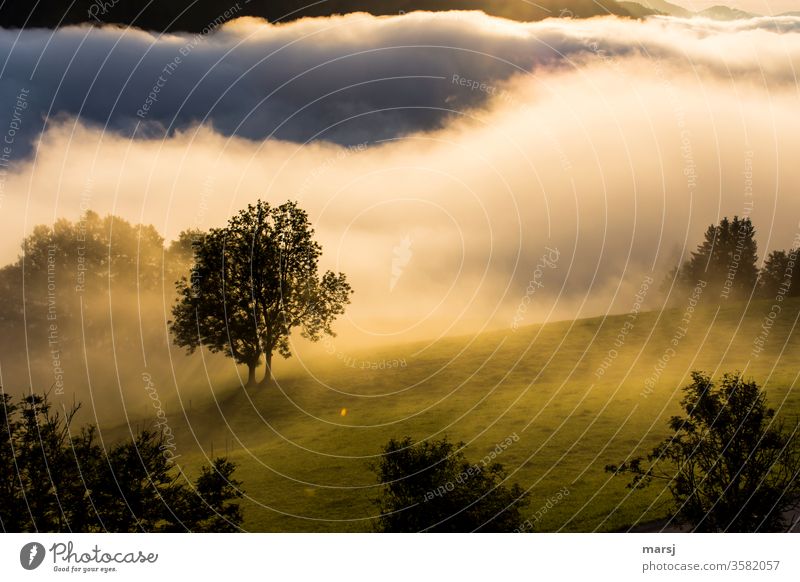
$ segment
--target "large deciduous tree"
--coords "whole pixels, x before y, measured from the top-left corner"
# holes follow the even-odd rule
[[[274,208],[261,200],[233,216],[226,227],[212,230],[194,243],[194,263],[190,276],[177,281],[178,300],[173,310],[174,320],[170,324],[177,344],[192,351],[203,345],[213,352],[224,352],[238,363],[248,365],[248,386],[256,384],[255,371],[263,356],[267,367],[261,384],[272,382],[272,358],[276,351],[284,357],[291,355],[289,338],[296,327],[304,338],[316,341],[324,334],[334,335],[332,325],[338,315],[342,314],[352,292],[344,274],[327,271],[321,276],[318,269],[321,247],[314,239],[307,213],[291,201]]]
[[[645,487],[657,479],[671,492],[674,503],[671,520],[690,527],[696,532],[741,532],[786,531],[800,505],[800,440],[797,423],[792,427],[786,426],[767,405],[766,394],[754,381],[746,381],[738,374],[724,375],[718,384],[700,372],[692,372],[692,384],[684,388],[684,397],[681,404],[686,416],[673,416],[669,422],[670,436],[666,438],[644,459],[639,457],[627,460],[620,465],[607,465],[606,470],[616,474],[628,473],[633,476],[629,488]]]

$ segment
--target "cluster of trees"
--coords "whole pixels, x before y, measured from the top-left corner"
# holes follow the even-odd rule
[[[669,435],[645,457],[632,457],[619,464],[606,466],[606,470],[616,475],[631,474],[629,489],[640,489],[660,482],[671,497],[670,521],[696,532],[777,532],[790,530],[800,506],[800,422],[788,427],[768,405],[765,392],[752,380],[746,380],[739,374],[725,374],[718,383],[701,372],[693,372],[691,383],[685,387],[681,406],[685,414],[668,420]],[[383,449],[383,457],[372,467],[382,485],[382,496],[375,501],[380,509],[376,530],[384,532],[504,532],[522,531],[525,510],[529,504],[529,494],[517,484],[506,486],[507,476],[501,464],[485,467],[471,463],[463,456],[463,443],[452,444],[447,439],[416,443],[407,437],[401,440],[392,439]]]
[[[606,466],[606,470],[616,475],[632,475],[628,488],[639,489],[660,483],[671,496],[670,522],[698,532],[778,532],[791,530],[800,508],[800,422],[789,426],[768,406],[766,394],[753,380],[746,380],[739,374],[725,374],[717,383],[701,372],[694,372],[680,404],[685,414],[668,420],[669,435],[645,457],[632,457],[619,464]],[[501,464],[482,465],[469,462],[463,454],[464,443],[450,443],[447,438],[416,443],[408,436],[401,440],[391,439],[384,448],[380,461],[371,466],[382,486],[382,496],[374,501],[381,511],[375,529],[381,532],[504,532],[523,531],[524,513],[530,502],[529,494],[517,484],[507,485],[508,476]]]
[[[174,283],[192,264],[192,241],[199,233],[185,232],[174,242],[166,242],[153,226],[132,223],[115,216],[102,217],[90,210],[75,221],[61,219],[49,226],[39,225],[23,240],[19,259],[0,269],[0,323],[4,331],[0,338],[0,360],[7,385],[45,386],[59,394],[85,402],[91,393],[89,378],[95,377],[99,386],[110,386],[109,380],[118,379],[124,390],[110,389],[94,400],[96,412],[104,423],[117,422],[123,407],[139,411],[152,405],[141,387],[141,373],[145,368],[165,386],[172,373],[165,323],[170,305],[174,300]],[[180,379],[190,372],[194,362],[182,362],[177,370]],[[222,367],[213,360],[210,364],[213,374]]]
[[[606,470],[615,474],[632,474],[628,488],[637,489],[661,482],[672,495],[672,521],[689,527],[696,532],[767,532],[788,531],[800,503],[800,423],[788,428],[767,405],[766,394],[755,382],[744,380],[740,374],[724,375],[719,383],[699,372],[693,372],[691,383],[685,387],[681,403],[685,416],[673,416],[668,423],[672,435],[658,444],[646,458],[636,457],[617,465],[607,465]]]
[[[117,299],[130,312],[130,298],[135,295],[144,303],[160,300],[164,282],[170,287],[191,265],[192,255],[191,240],[200,234],[188,230],[169,245],[152,225],[134,224],[115,216],[101,217],[93,211],[88,211],[76,221],[60,219],[51,226],[39,225],[22,242],[21,254],[15,262],[0,269],[0,292],[4,298],[0,305],[0,319],[7,333],[14,337],[26,330],[30,336],[50,326],[55,308],[60,329],[82,316],[85,329],[99,328],[103,315],[88,308],[101,302],[107,305]],[[106,341],[107,337],[97,337],[98,341]],[[81,312],[81,300],[85,308]]]
[[[116,444],[107,448],[98,442],[96,427],[90,425],[74,431],[72,426],[77,407],[62,412],[54,411],[46,396],[29,395],[16,402],[4,391],[0,396],[0,529],[9,532],[229,532],[241,530],[242,514],[236,499],[242,497],[241,483],[232,478],[236,466],[224,458],[216,458],[210,466],[203,466],[200,474],[193,483],[171,463],[165,449],[163,435],[153,431],[141,431],[130,441]]]
[[[232,532],[241,530],[242,514],[237,499],[242,497],[241,483],[233,478],[235,464],[218,457],[192,483],[165,456],[163,435],[147,430],[109,448],[97,443],[95,426],[71,430],[76,408],[55,413],[46,397],[30,395],[17,402],[3,392],[0,400],[0,494],[0,527],[3,531],[76,532],[181,532]],[[661,482],[672,497],[671,520],[699,532],[747,532],[786,531],[794,514],[800,507],[800,424],[788,428],[768,406],[764,390],[737,374],[723,376],[719,383],[696,371],[680,403],[686,415],[669,419],[670,436],[657,445],[646,458],[636,457],[605,469],[615,474],[631,474],[630,488],[637,489]],[[379,461],[372,466],[382,487],[376,530],[382,532],[519,532],[530,495],[516,483],[507,486],[508,476],[501,464],[472,464],[463,454],[464,443],[451,443],[447,438],[417,443],[409,437],[389,440]]]
[[[685,263],[671,271],[663,286],[668,287],[675,281],[679,287],[691,289],[701,280],[706,281],[710,290],[727,299],[747,299],[751,297],[773,299],[780,294],[786,297],[800,296],[800,265],[795,265],[798,249],[772,251],[765,260],[762,268],[758,269],[758,251],[755,237],[756,231],[750,219],[736,216],[730,221],[726,216],[716,225],[710,225],[705,232],[703,240]]]
[[[312,342],[333,331],[331,326],[350,301],[351,289],[343,274],[317,271],[322,249],[315,239],[307,214],[292,201],[275,207],[260,201],[232,217],[226,226],[205,232],[188,230],[168,245],[152,225],[132,224],[114,215],[103,218],[90,210],[77,221],[59,220],[51,226],[38,225],[24,241],[19,259],[0,270],[0,317],[5,333],[0,340],[0,348],[9,353],[28,343],[32,360],[40,359],[34,383],[52,384],[51,363],[60,371],[63,362],[81,363],[84,356],[102,355],[94,367],[98,369],[115,356],[107,352],[113,344],[116,353],[139,352],[144,345],[163,354],[165,307],[174,304],[170,326],[175,344],[192,352],[202,345],[248,366],[248,385],[256,385],[255,370],[262,362],[267,364],[262,383],[271,382],[273,353],[291,356],[289,337],[295,329]],[[142,363],[122,362],[133,370],[141,369]],[[73,366],[72,377],[80,377],[80,369]]]

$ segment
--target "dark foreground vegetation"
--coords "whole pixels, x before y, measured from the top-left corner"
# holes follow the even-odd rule
[[[746,381],[738,374],[724,375],[718,383],[695,371],[692,383],[685,387],[681,404],[686,416],[674,416],[669,422],[671,436],[663,440],[646,458],[631,458],[619,465],[609,465],[606,470],[615,474],[633,474],[629,487],[634,489],[660,484],[668,490],[673,501],[671,522],[687,526],[697,532],[786,532],[797,517],[794,513],[800,506],[800,425],[786,426],[767,405],[766,395],[753,381]]]
[[[100,440],[95,426],[86,426],[76,431],[71,423],[78,408],[55,412],[46,396],[30,395],[16,403],[6,392],[0,395],[0,530],[11,532],[239,532],[242,515],[236,499],[242,496],[241,484],[232,477],[236,466],[222,457],[215,459],[210,466],[202,467],[200,475],[192,482],[174,466],[175,453],[164,433],[144,430],[134,435],[130,441],[111,445]]]
[[[384,448],[381,460],[373,468],[383,488],[383,496],[375,501],[381,512],[376,527],[379,532],[511,532],[519,528],[524,521],[521,513],[529,504],[528,494],[517,483],[506,487],[507,476],[502,465],[491,461],[470,463],[463,453],[464,443],[450,443],[447,438],[415,444],[409,436],[401,440],[391,439]]]

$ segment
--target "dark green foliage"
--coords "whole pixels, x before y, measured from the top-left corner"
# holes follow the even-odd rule
[[[0,289],[4,298],[0,305],[0,319],[6,328],[2,342],[15,346],[23,332],[34,338],[47,336],[48,326],[57,318],[59,330],[68,334],[73,326],[87,333],[83,341],[102,344],[108,342],[108,308],[119,306],[130,312],[131,303],[141,305],[162,303],[164,282],[168,290],[191,262],[192,248],[186,241],[201,234],[193,232],[181,233],[179,240],[169,246],[152,225],[132,224],[118,217],[110,216],[102,217],[89,210],[76,222],[60,219],[51,226],[39,225],[21,242],[22,253],[17,261],[0,269]],[[145,311],[134,314],[135,324],[142,322],[144,328],[152,315],[153,328],[163,327],[163,315]],[[23,304],[26,316],[23,328]]]
[[[795,264],[797,260],[797,249],[791,251],[777,250],[769,254],[760,273],[759,288],[759,296],[768,299],[774,300],[779,297],[793,297],[800,296],[800,265]]]
[[[757,267],[757,245],[755,239],[755,230],[749,218],[740,219],[736,217],[731,221],[726,217],[716,226],[710,225],[706,231],[703,241],[692,254],[691,258],[683,264],[672,269],[661,284],[662,293],[674,285],[680,290],[692,289],[700,280],[709,283],[704,296],[719,299],[748,299],[753,295],[759,298],[777,300],[787,297],[800,296],[800,265],[795,265],[797,258],[797,249],[772,251],[767,257],[760,271]]]
[[[669,427],[674,434],[659,444],[645,459],[633,458],[619,466],[608,465],[607,472],[632,474],[631,488],[645,487],[657,480],[664,482],[672,494],[674,503],[673,518],[699,532],[735,532],[786,531],[787,514],[800,506],[800,440],[795,429],[790,433],[767,406],[765,394],[754,381],[744,381],[739,374],[724,375],[718,385],[700,372],[693,372],[693,382],[685,388],[681,405],[686,415],[671,417]]]
[[[530,503],[527,494],[519,485],[503,486],[507,476],[499,463],[483,465],[468,462],[461,451],[463,443],[453,444],[446,439],[415,444],[409,436],[399,441],[392,438],[384,448],[381,460],[373,467],[383,488],[383,496],[376,501],[381,513],[377,523],[378,532],[513,532],[524,521],[519,512]]]
[[[191,530],[195,532],[235,532],[240,530],[239,525],[244,520],[238,503],[231,503],[230,500],[242,497],[241,488],[241,483],[233,479],[232,475],[236,465],[223,458],[214,459],[212,467],[203,466],[195,484],[195,491],[196,501],[187,505],[183,519],[192,525]]]
[[[76,459],[82,461],[92,458],[92,434],[84,430],[72,439],[68,429],[77,408],[61,413],[52,411],[45,398],[32,394],[16,405],[8,394],[2,393],[0,401],[0,466],[2,489],[0,500],[0,526],[6,531],[67,531],[72,523],[79,527],[87,524],[89,509]]]
[[[337,316],[343,313],[352,291],[343,274],[327,272],[320,276],[317,269],[322,247],[312,239],[314,234],[306,213],[292,201],[273,208],[267,202],[258,201],[229,220],[227,227],[212,230],[194,244],[194,264],[189,277],[182,278],[177,284],[179,299],[173,310],[174,320],[171,325],[176,344],[193,351],[202,344],[213,352],[222,352],[249,368],[248,386],[255,383],[255,370],[263,355],[266,361],[265,384],[272,379],[272,355],[276,351],[286,358],[291,355],[289,339],[293,329],[298,327],[303,337],[315,341],[323,334],[333,335],[332,325]]]
[[[113,445],[106,451],[98,444],[94,427],[83,428],[76,434],[71,434],[71,424],[78,407],[55,413],[46,397],[30,394],[17,405],[8,394],[2,393],[0,399],[0,526],[5,532],[140,532],[179,531],[222,532],[239,531],[242,517],[238,504],[233,501],[242,496],[239,482],[232,479],[235,465],[224,459],[216,459],[210,468],[205,465],[194,484],[189,483],[165,455],[163,435],[150,431],[142,431],[131,441]]]
[[[91,496],[98,514],[99,521],[106,530],[118,532],[156,531],[181,519],[174,512],[174,506],[186,492],[171,469],[170,464],[160,448],[162,443],[159,435],[145,430],[132,441],[115,446],[106,456],[106,463],[98,468]],[[103,458],[100,450],[97,457]]]
[[[49,226],[39,225],[22,242],[22,254],[15,262],[0,269],[0,324],[3,330],[0,340],[4,379],[10,385],[43,386],[68,399],[87,400],[91,393],[87,368],[93,376],[118,378],[126,385],[138,381],[145,367],[159,380],[169,378],[175,368],[181,373],[192,365],[188,360],[172,363],[163,323],[174,300],[174,282],[188,269],[192,259],[191,239],[202,233],[186,232],[174,243],[167,243],[152,226],[130,223],[120,218],[87,212],[76,221],[60,220]],[[94,403],[95,418],[104,423],[117,422],[123,406],[141,411],[144,406],[151,407],[152,402],[144,390],[108,391]]]
[[[755,291],[758,279],[757,256],[757,244],[755,240],[755,230],[749,218],[740,218],[735,216],[732,221],[724,217],[718,225],[710,225],[705,233],[703,241],[692,254],[690,259],[678,269],[669,274],[670,279],[676,276],[678,288],[691,289],[700,281],[705,281],[708,285],[705,295],[723,299],[747,299]]]

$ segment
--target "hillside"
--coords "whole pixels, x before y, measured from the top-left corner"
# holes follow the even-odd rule
[[[682,7],[666,1],[667,0],[634,0],[639,4],[645,7],[663,14],[680,17],[688,17],[692,16],[692,12]]]
[[[31,7],[28,3],[4,3],[0,8],[0,27],[55,27],[70,24],[102,22],[136,26],[143,29],[200,32],[212,22],[246,16],[257,16],[268,20],[285,22],[308,16],[324,16],[360,11],[380,15],[389,15],[418,10],[440,11],[445,10],[482,10],[492,15],[523,21],[533,21],[558,16],[562,14],[580,18],[611,14],[631,16],[613,0],[539,0],[535,3],[516,0],[385,0],[378,2],[363,0],[331,0],[324,2],[310,2],[294,0],[253,0],[249,2],[236,3],[225,0],[154,0],[144,5],[127,2],[100,2],[96,0],[77,0],[67,7],[57,0],[42,0]]]
[[[511,473],[511,479],[532,490],[531,515],[564,487],[570,494],[544,514],[536,527],[540,531],[611,531],[663,517],[667,498],[656,488],[632,495],[621,478],[611,478],[602,468],[633,453],[645,453],[665,435],[665,420],[676,412],[681,390],[691,370],[700,369],[714,374],[741,369],[765,386],[771,402],[783,415],[800,413],[800,397],[793,388],[800,365],[800,335],[794,330],[800,314],[800,300],[788,300],[765,337],[762,326],[772,303],[753,302],[743,317],[740,305],[696,311],[684,338],[679,331],[685,308],[640,314],[634,321],[626,315],[564,322],[443,340],[431,345],[408,345],[380,351],[318,358],[308,367],[282,368],[280,388],[245,390],[231,387],[208,393],[210,404],[185,413],[179,409],[166,411],[178,441],[179,463],[191,476],[205,456],[227,454],[241,466],[237,472],[246,487],[245,528],[251,531],[369,531],[377,490],[368,465],[389,437],[407,435],[418,439],[447,436],[468,442],[467,456],[478,461],[509,435],[518,434],[520,440],[497,458]],[[613,343],[628,320],[635,323],[620,346]],[[756,358],[750,354],[760,333],[766,349]],[[643,394],[645,379],[655,380],[651,394]],[[125,428],[104,432],[109,439],[127,432]],[[407,366],[381,369],[399,358]],[[668,360],[660,374],[653,367],[663,358]],[[675,356],[665,357],[676,338]],[[596,376],[606,357],[606,370]]]
[[[722,5],[717,5],[706,9],[697,13],[698,16],[718,20],[728,21],[755,18],[754,14],[749,13]]]

